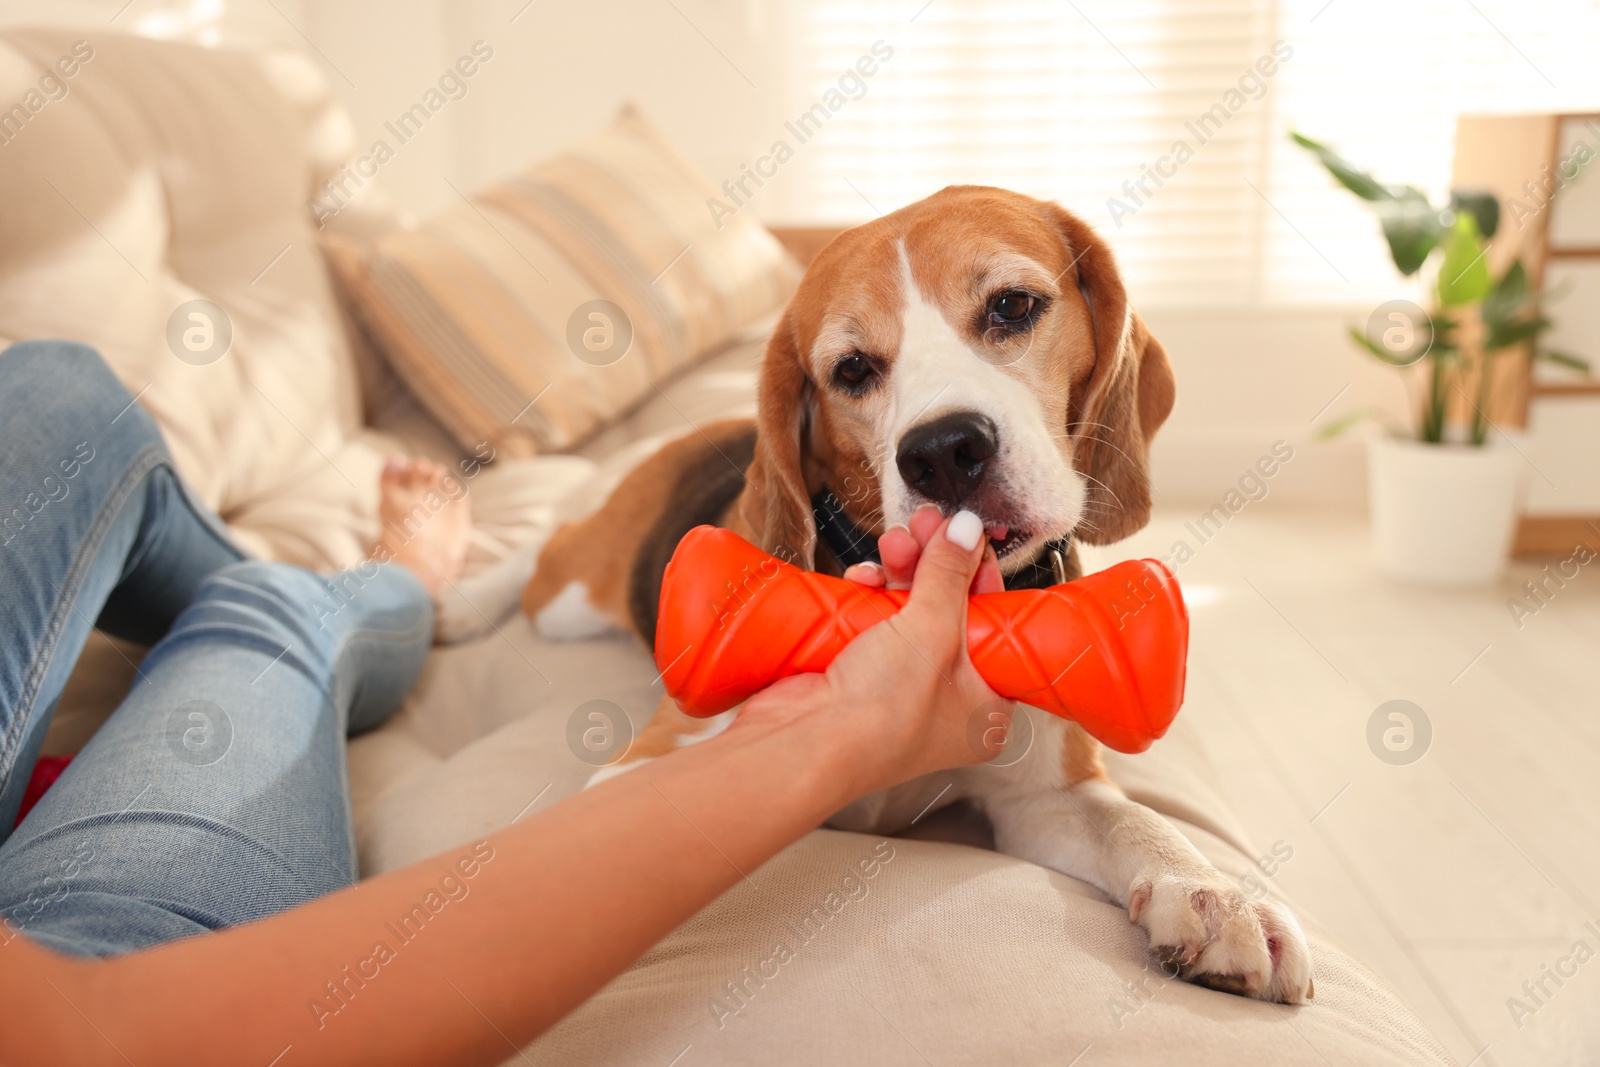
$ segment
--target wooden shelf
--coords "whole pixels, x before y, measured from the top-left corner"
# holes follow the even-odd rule
[[[1562,383],[1556,382],[1534,383],[1532,387],[1533,396],[1590,395],[1600,395],[1600,381],[1593,382],[1582,382]]]
[[[1541,290],[1554,283],[1550,275],[1577,278],[1573,287],[1592,295],[1594,267],[1600,264],[1600,230],[1595,225],[1596,198],[1592,186],[1600,177],[1592,161],[1569,180],[1561,161],[1573,156],[1579,139],[1593,146],[1600,133],[1600,121],[1591,126],[1574,125],[1600,118],[1592,113],[1548,113],[1459,117],[1452,186],[1492,191],[1502,204],[1501,225],[1488,254],[1496,275],[1518,257],[1525,265],[1531,286]],[[1569,461],[1594,448],[1594,426],[1587,410],[1600,395],[1600,379],[1558,376],[1551,380],[1535,380],[1527,360],[1506,361],[1507,378],[1490,413],[1497,425],[1543,426],[1530,432]],[[1536,487],[1540,513],[1521,518],[1512,550],[1516,556],[1567,556],[1580,541],[1600,550],[1600,515],[1587,514],[1594,502],[1591,478],[1575,478],[1589,488]],[[1593,359],[1591,302],[1567,320],[1585,341],[1550,339],[1552,347],[1567,347]],[[1529,196],[1528,183],[1541,189],[1552,171],[1567,181],[1553,196]],[[1534,210],[1515,221],[1509,206],[1514,200]],[[1550,418],[1542,420],[1534,410],[1542,407]],[[1559,303],[1549,314],[1562,319]],[[1571,235],[1563,245],[1562,230]]]
[[[1525,516],[1519,522],[1512,550],[1513,557],[1532,558],[1569,555],[1578,544],[1587,544],[1592,550],[1600,551],[1600,523],[1583,516]]]

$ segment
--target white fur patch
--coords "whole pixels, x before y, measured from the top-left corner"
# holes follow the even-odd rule
[[[681,734],[676,742],[680,747],[685,747],[712,738],[725,731],[737,719],[738,709],[735,708],[703,720],[705,724],[704,728],[692,733]]]
[[[1275,899],[1250,900],[1238,885],[1218,871],[1169,820],[1127,797],[1111,783],[1093,779],[1066,787],[1062,757],[1067,725],[1050,714],[1034,711],[1035,735],[1027,753],[1010,765],[978,764],[927,776],[860,799],[828,819],[829,827],[869,833],[897,833],[927,814],[958,799],[969,798],[981,806],[993,825],[997,850],[1089,882],[1103,890],[1118,905],[1134,909],[1155,953],[1181,948],[1190,962],[1183,975],[1193,981],[1219,975],[1245,983],[1247,995],[1292,1003],[1304,1001],[1311,992],[1312,963],[1306,939],[1292,913]]]
[[[987,476],[1016,513],[1013,524],[1029,531],[1036,543],[1062,536],[1078,524],[1086,498],[1085,482],[1069,464],[1047,426],[1043,408],[1026,383],[975,352],[949,324],[940,309],[918,290],[902,245],[902,283],[905,296],[901,346],[889,382],[889,405],[878,437],[885,454],[875,457],[886,523],[905,522],[923,499],[911,490],[899,473],[895,453],[907,430],[956,411],[971,411],[988,417],[998,430],[999,450]]]
[[[443,644],[451,644],[481,636],[489,632],[515,609],[521,592],[533,574],[543,540],[520,550],[502,561],[446,586],[438,593],[435,621],[437,641]]]
[[[616,762],[600,768],[593,773],[583,788],[587,789],[651,762],[653,758],[645,758],[631,761],[624,758]]]
[[[595,608],[590,601],[587,588],[582,582],[573,580],[539,612],[534,621],[539,635],[547,640],[562,641],[589,639],[615,631],[617,627],[610,619]]]

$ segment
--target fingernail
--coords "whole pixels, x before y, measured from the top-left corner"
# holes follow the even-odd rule
[[[914,510],[916,513],[931,510],[939,514],[940,510],[937,505],[930,503],[924,503]]]
[[[967,510],[960,510],[950,521],[947,527],[946,535],[949,540],[970,552],[978,544],[983,532],[983,523],[977,515]]]
[[[886,535],[891,531],[897,529],[901,530],[909,535],[910,533],[908,525],[903,523],[896,523],[889,526],[885,529],[884,534]]]

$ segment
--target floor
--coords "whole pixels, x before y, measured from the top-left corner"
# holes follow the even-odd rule
[[[1194,554],[1177,568],[1194,620],[1186,716],[1200,722],[1223,786],[1258,846],[1293,852],[1274,877],[1303,911],[1394,986],[1464,1065],[1510,1067],[1600,1063],[1600,961],[1600,866],[1600,558],[1586,565],[1534,613],[1516,617],[1508,605],[1541,568],[1519,562],[1492,588],[1447,590],[1407,586],[1378,575],[1369,561],[1364,517],[1280,508],[1272,501],[1247,506],[1202,543],[1191,524],[1204,508],[1161,512],[1137,537],[1114,548],[1114,556],[1170,556],[1181,538]],[[1391,700],[1411,701],[1402,720],[1376,710]]]

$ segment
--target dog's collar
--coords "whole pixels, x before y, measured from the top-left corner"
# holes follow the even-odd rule
[[[876,537],[860,527],[846,514],[842,503],[825,485],[812,499],[813,513],[818,535],[843,569],[864,562],[881,563]],[[1044,588],[1067,581],[1066,564],[1071,548],[1070,537],[1064,537],[1048,543],[1035,561],[1005,579],[1007,589]]]
[[[843,503],[825,486],[812,498],[813,514],[819,538],[823,541],[844,569],[863,562],[881,563],[876,538],[853,522],[844,511]]]

